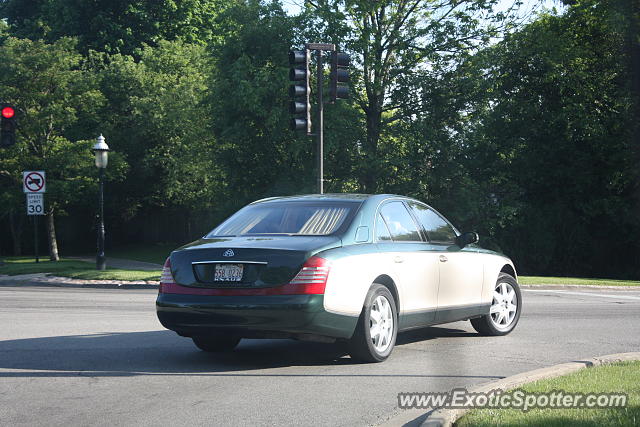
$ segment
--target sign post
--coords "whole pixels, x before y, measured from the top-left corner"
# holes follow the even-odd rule
[[[46,186],[45,171],[25,171],[23,174],[23,190],[26,195],[27,215],[29,216],[33,216],[34,226],[34,240],[35,262],[39,264],[39,250],[38,246],[37,221],[38,216],[44,215],[44,193],[46,190]]]

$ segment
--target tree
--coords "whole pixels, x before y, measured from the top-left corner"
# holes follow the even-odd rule
[[[366,192],[376,192],[384,187],[377,179],[384,175],[385,163],[381,141],[387,143],[385,132],[396,121],[416,114],[415,106],[421,80],[425,74],[438,74],[499,34],[500,27],[505,28],[508,24],[509,12],[493,13],[492,9],[498,2],[494,0],[449,1],[389,0],[374,2],[366,0],[318,0],[307,2],[308,19],[323,25],[323,32],[319,34],[311,30],[310,36],[318,36],[324,40],[331,40],[351,52],[357,66],[354,73],[354,99],[365,114],[366,138],[360,147],[363,160],[360,166],[360,187]]]
[[[141,50],[139,59],[124,55],[113,55],[103,58],[100,73],[100,87],[107,100],[103,116],[109,118],[103,122],[105,135],[109,135],[109,145],[136,165],[128,174],[126,182],[116,183],[113,188],[114,197],[110,200],[109,211],[118,212],[117,221],[126,221],[138,215],[145,216],[160,209],[180,211],[179,217],[188,221],[192,214],[208,209],[223,185],[223,177],[214,154],[216,143],[211,127],[211,107],[206,101],[212,96],[209,86],[212,73],[211,58],[205,46],[177,41],[160,41],[157,47],[146,46]]]
[[[213,108],[213,128],[218,144],[217,151],[221,166],[225,173],[229,203],[227,209],[231,210],[257,197],[310,191],[314,186],[313,173],[313,146],[306,136],[297,136],[288,130],[289,115],[287,109],[288,70],[287,54],[292,45],[293,34],[296,23],[295,19],[286,15],[278,3],[262,4],[258,1],[251,1],[233,6],[220,16],[220,30],[227,35],[214,54],[215,68],[210,102]]]
[[[69,36],[78,38],[80,50],[86,52],[90,49],[112,53],[133,54],[145,44],[154,46],[162,40],[173,40],[180,39],[187,42],[204,43],[215,41],[216,34],[212,24],[224,3],[218,0],[164,0],[151,2],[139,0],[94,0],[90,8],[85,0],[4,0],[1,5],[0,15],[7,19],[15,35],[32,39],[43,39],[50,41]]]
[[[625,42],[629,21],[622,3],[612,0],[586,0],[575,3],[563,16],[544,15],[521,31],[474,57],[458,72],[471,95],[465,113],[472,114],[472,124],[463,137],[469,149],[466,164],[485,199],[487,222],[493,223],[495,234],[525,271],[540,274],[630,276],[639,273],[635,265],[640,249],[636,237],[640,232],[640,223],[632,201],[637,176],[632,131],[637,121],[633,108],[630,55]],[[617,253],[613,260],[603,254]]]
[[[0,92],[4,94],[5,102],[11,102],[17,107],[18,141],[14,147],[4,152],[0,164],[0,172],[3,176],[12,210],[22,210],[18,202],[22,203],[21,191],[22,170],[45,170],[47,174],[46,221],[50,258],[58,261],[58,245],[55,228],[55,215],[64,212],[66,207],[91,193],[94,183],[95,169],[92,165],[91,140],[85,140],[97,134],[89,129],[97,124],[95,113],[104,101],[92,74],[82,68],[81,57],[75,50],[75,41],[71,39],[62,39],[52,44],[24,39],[9,38],[0,47]],[[111,173],[116,175],[122,172],[124,165],[115,157]]]

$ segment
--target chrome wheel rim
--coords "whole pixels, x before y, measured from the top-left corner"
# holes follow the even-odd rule
[[[381,353],[388,349],[391,344],[392,336],[393,338],[394,323],[393,314],[389,300],[385,296],[379,295],[374,301],[371,307],[369,320],[370,328],[370,335],[372,343],[377,352]]]
[[[511,284],[504,282],[499,282],[496,286],[493,293],[493,301],[490,310],[490,317],[493,324],[497,329],[502,330],[508,329],[514,321],[517,313],[518,303],[516,292]]]

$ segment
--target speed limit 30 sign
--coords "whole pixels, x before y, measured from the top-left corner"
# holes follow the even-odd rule
[[[27,203],[27,215],[44,215],[44,202],[42,193],[26,193]]]

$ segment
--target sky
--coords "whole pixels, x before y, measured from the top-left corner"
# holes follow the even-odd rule
[[[533,10],[543,11],[541,10],[556,8],[560,11],[564,9],[564,7],[560,0],[523,0],[523,4],[521,12],[524,15],[533,15],[529,12]],[[282,0],[283,7],[291,16],[299,13],[301,9],[300,5],[304,4],[304,0]],[[497,10],[506,10],[513,2],[513,0],[501,0],[497,7]]]

